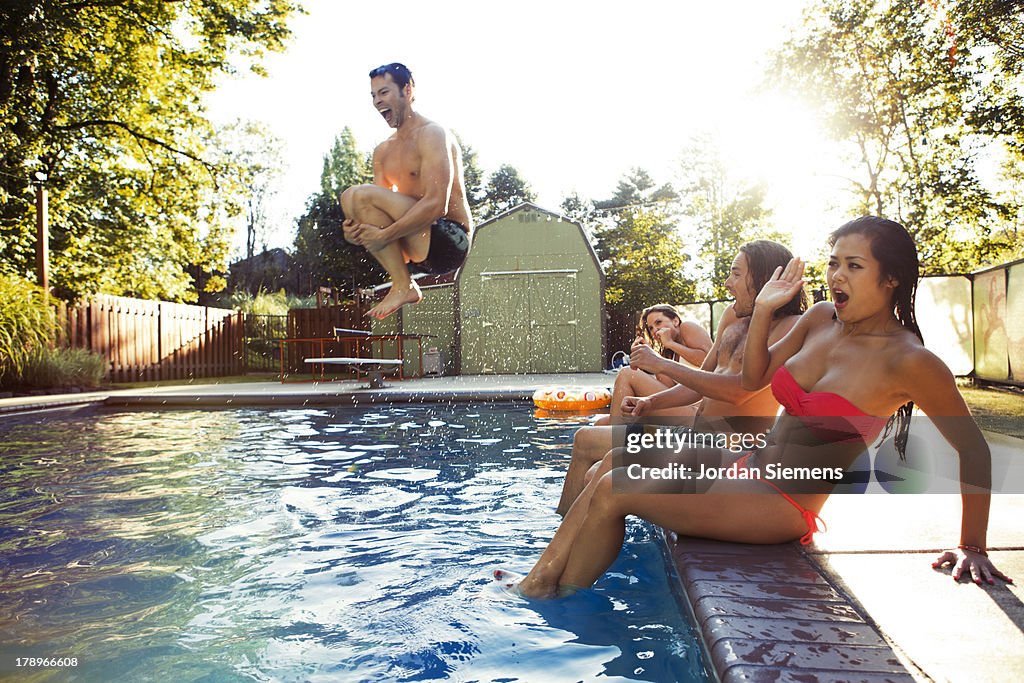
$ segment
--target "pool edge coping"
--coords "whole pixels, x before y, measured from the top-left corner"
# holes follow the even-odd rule
[[[928,681],[932,680],[879,626],[858,601],[807,552],[795,542],[773,545],[753,545],[677,536],[675,532],[660,527],[662,547],[676,574],[672,588],[689,613],[709,672],[718,683],[785,679],[786,674],[806,675],[817,681],[848,680],[851,674],[868,683]],[[782,598],[772,596],[773,589],[790,594]]]

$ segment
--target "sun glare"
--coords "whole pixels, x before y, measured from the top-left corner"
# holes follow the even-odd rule
[[[723,121],[718,132],[723,154],[732,169],[743,176],[764,179],[774,188],[789,185],[798,185],[808,177],[821,171],[822,151],[830,146],[811,110],[795,100],[776,95],[766,95],[753,100],[745,111],[737,111],[729,120]]]
[[[792,233],[795,243],[815,250],[822,238],[824,228],[836,220],[836,206],[842,205],[841,197],[849,187],[839,171],[837,146],[825,133],[812,109],[797,99],[777,93],[767,93],[749,101],[749,106],[720,122],[717,135],[724,162],[737,179],[764,183],[767,190],[766,201],[773,211],[773,223],[779,231]]]

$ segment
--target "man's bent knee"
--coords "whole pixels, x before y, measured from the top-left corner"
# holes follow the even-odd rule
[[[373,205],[372,204],[371,196],[378,186],[367,184],[362,184],[349,187],[341,193],[340,200],[346,218],[355,218],[359,211]]]

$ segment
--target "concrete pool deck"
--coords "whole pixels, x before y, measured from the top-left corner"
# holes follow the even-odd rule
[[[957,495],[832,495],[821,514],[830,528],[811,545],[749,546],[667,536],[667,547],[675,561],[684,608],[692,612],[715,674],[723,681],[991,681],[1024,680],[1024,606],[1019,585],[953,583],[948,569],[934,570],[929,565],[938,552],[958,540],[960,505]],[[0,399],[0,415],[92,404],[137,408],[359,405],[390,402],[525,400],[536,387],[557,384],[610,387],[612,376],[597,374],[454,377],[391,381],[385,389],[369,390],[352,381],[282,384],[275,381],[231,384],[204,383],[75,394]],[[994,495],[988,537],[990,555],[1001,571],[1024,583],[1024,495]],[[1024,462],[1024,440],[987,433],[993,447]]]

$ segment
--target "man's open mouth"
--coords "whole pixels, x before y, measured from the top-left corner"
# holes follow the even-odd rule
[[[389,124],[392,117],[392,110],[389,108],[385,109],[382,109],[378,111]]]

